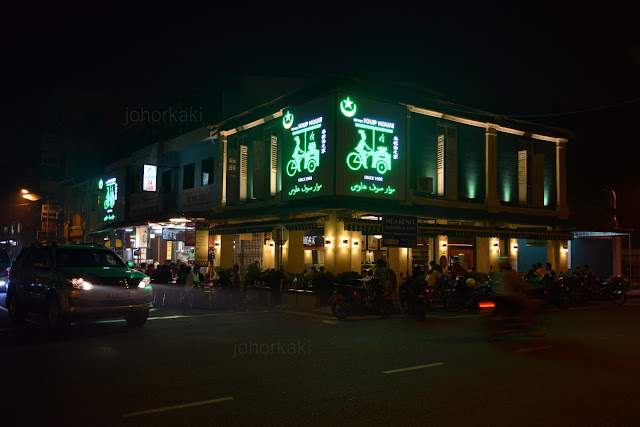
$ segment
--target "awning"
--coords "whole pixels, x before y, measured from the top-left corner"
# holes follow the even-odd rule
[[[573,239],[573,234],[567,232],[536,230],[512,229],[497,229],[474,227],[465,227],[442,225],[436,225],[418,224],[418,235],[424,237],[432,237],[438,235],[446,235],[452,237],[466,237],[473,238],[478,237],[514,238],[544,240],[559,240],[564,241]],[[338,220],[344,222],[344,227],[346,231],[359,231],[366,235],[382,235],[382,221],[345,218],[338,218]]]
[[[314,230],[323,226],[317,223],[323,220],[328,216],[317,216],[308,218],[290,219],[271,221],[256,221],[210,227],[209,232],[210,235],[231,235],[247,233],[263,233],[272,232],[275,227],[279,226],[283,226],[289,231],[305,231]]]
[[[382,222],[375,220],[368,220],[345,218],[338,218],[338,221],[344,222],[344,229],[347,231],[359,231],[366,235],[382,235]]]

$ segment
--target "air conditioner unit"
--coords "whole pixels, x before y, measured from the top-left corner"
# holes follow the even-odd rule
[[[415,192],[417,194],[429,194],[433,193],[433,178],[429,177],[420,176],[416,178],[418,179],[417,180]]]

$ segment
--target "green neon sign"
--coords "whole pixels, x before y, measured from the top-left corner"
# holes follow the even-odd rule
[[[347,117],[352,117],[355,115],[357,108],[355,102],[351,101],[349,97],[348,97],[340,102],[340,109],[343,115]]]
[[[390,195],[396,192],[396,189],[390,186],[384,187],[378,187],[374,182],[368,185],[363,182],[353,185],[349,188],[353,192],[360,192],[369,191],[377,194],[382,192],[383,194]]]
[[[282,121],[284,129],[290,129],[293,124],[294,120],[294,116],[291,112],[287,111],[285,115],[283,115],[283,121]]]
[[[118,198],[118,185],[115,177],[109,179],[106,181],[100,180],[98,184],[99,189],[104,190],[103,207],[105,211],[105,215],[102,221],[110,221],[116,218],[114,211]]]
[[[379,173],[383,175],[389,170],[391,170],[391,154],[387,151],[387,147],[381,144],[385,144],[385,135],[383,134],[378,137],[378,145],[376,148],[376,140],[375,129],[364,128],[357,130],[360,136],[360,140],[354,151],[349,153],[346,160],[348,166],[351,170],[356,171],[360,169],[374,169]],[[371,145],[367,145],[367,135],[366,130],[372,130],[372,140]]]
[[[318,183],[317,183],[313,186],[309,186],[305,185],[301,187],[297,185],[294,187],[288,192],[289,196],[293,196],[299,193],[304,193],[304,194],[312,192],[318,192],[322,189],[323,185]]]
[[[295,146],[291,158],[287,164],[286,169],[288,177],[293,177],[296,173],[304,171],[308,173],[313,173],[320,164],[320,154],[326,153],[326,131],[324,128],[320,133],[320,141],[316,137],[316,131],[321,129],[323,125],[323,117],[318,118],[301,123],[291,130],[294,137]],[[321,145],[318,149],[318,141]]]

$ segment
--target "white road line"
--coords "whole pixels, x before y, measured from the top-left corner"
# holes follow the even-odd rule
[[[329,324],[339,324],[340,322],[332,320],[323,320],[320,322],[324,323]]]
[[[475,317],[479,317],[483,315],[467,315],[447,316],[439,316],[431,315],[426,315],[425,317],[432,318],[447,319],[462,318]]]
[[[384,374],[389,374],[413,370],[426,368],[439,366],[444,365],[444,363],[438,362],[436,363],[429,364],[425,365],[422,365],[405,368],[397,369],[393,370],[383,371]]]
[[[516,352],[524,352],[535,351],[544,349],[553,348],[550,346],[544,346],[540,347],[536,347],[524,349],[517,350]]]
[[[234,397],[225,397],[223,398],[213,399],[209,400],[190,403],[160,408],[142,411],[127,414],[123,414],[122,417],[125,418],[136,416],[162,412],[190,407],[198,406],[226,401],[234,400]]]
[[[150,317],[146,320],[162,320],[184,318],[189,318],[206,317],[228,315],[234,315],[248,313],[250,312],[229,312],[227,313],[212,313],[208,314],[188,315],[176,315],[166,316]],[[126,319],[114,319],[112,320],[103,320],[95,323],[111,323],[124,322]]]

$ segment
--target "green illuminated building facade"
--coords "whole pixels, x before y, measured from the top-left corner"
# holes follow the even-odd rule
[[[419,97],[412,93],[343,82],[299,90],[210,128],[219,159],[216,209],[211,217],[216,264],[229,267],[238,262],[244,264],[242,247],[253,246],[251,257],[260,256],[264,268],[273,267],[296,273],[313,265],[323,265],[331,272],[355,271],[381,257],[397,272],[411,271],[411,264],[446,258],[448,263],[458,260],[470,269],[487,272],[500,256],[509,255],[521,270],[538,261],[552,261],[557,271],[566,271],[568,241],[565,156],[567,132],[526,123],[510,122],[490,114]],[[382,220],[385,215],[403,215],[417,218],[417,241],[415,247],[382,246],[392,240],[382,239]]]

